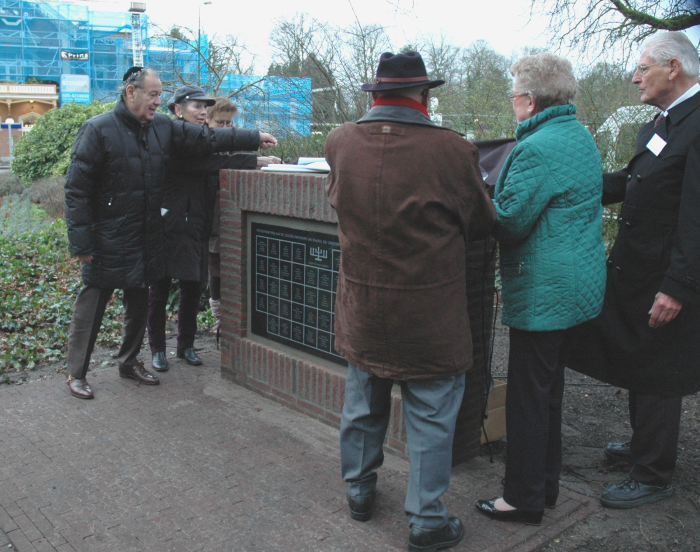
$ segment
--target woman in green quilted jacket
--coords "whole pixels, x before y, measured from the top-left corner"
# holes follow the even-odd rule
[[[576,106],[572,103],[578,87],[568,60],[548,53],[521,58],[510,68],[514,79],[511,98],[518,125],[516,131],[517,144],[506,161],[495,188],[494,201],[497,217],[494,233],[499,242],[503,301],[503,323],[511,328],[506,405],[507,442],[505,487],[502,498],[477,501],[477,510],[491,518],[540,525],[545,507],[555,507],[559,491],[559,477],[561,466],[561,411],[564,383],[564,372],[573,327],[597,316],[601,310],[605,284],[605,256],[602,235],[602,166],[599,153],[590,134],[576,119]]]

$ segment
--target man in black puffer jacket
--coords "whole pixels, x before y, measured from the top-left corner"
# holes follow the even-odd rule
[[[94,397],[86,378],[89,362],[106,305],[115,289],[123,289],[124,319],[123,342],[117,356],[120,376],[149,385],[158,385],[159,379],[146,370],[137,358],[145,333],[148,304],[148,285],[165,277],[165,258],[161,210],[166,185],[165,174],[169,158],[184,156],[202,157],[221,151],[267,149],[277,144],[273,136],[253,130],[211,129],[182,121],[175,121],[157,112],[162,88],[158,74],[151,69],[131,68],[125,76],[121,96],[113,110],[90,119],[81,127],[74,144],[65,183],[66,215],[71,254],[79,256],[82,266],[83,287],[74,304],[69,334],[67,383],[72,395],[86,400]]]

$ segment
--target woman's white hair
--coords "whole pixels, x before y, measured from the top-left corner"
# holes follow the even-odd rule
[[[527,93],[534,97],[540,110],[552,106],[572,103],[578,90],[578,85],[573,73],[572,65],[568,60],[550,53],[541,53],[534,55],[526,56],[520,59],[511,66],[510,71],[514,78],[513,90],[519,93]]]
[[[699,63],[698,52],[695,47],[689,39],[684,33],[671,31],[658,33],[646,39],[642,45],[642,51],[648,48],[648,55],[657,63],[661,65],[666,65],[673,58],[678,59],[681,65],[683,73],[687,76],[697,78],[699,73]]]

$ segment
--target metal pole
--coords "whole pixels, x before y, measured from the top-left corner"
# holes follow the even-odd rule
[[[198,9],[198,32],[197,39],[198,37],[197,46],[197,85],[201,87],[201,65],[202,61],[201,34],[201,7],[204,5],[210,5],[213,3],[210,1],[200,2]]]
[[[197,39],[198,37],[197,46],[197,85],[201,87],[201,8],[202,4],[200,2],[198,9],[198,32]]]

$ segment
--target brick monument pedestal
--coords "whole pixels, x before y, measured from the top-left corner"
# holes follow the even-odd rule
[[[222,288],[221,311],[221,375],[282,404],[335,426],[339,426],[345,390],[346,362],[334,350],[332,328],[340,250],[337,240],[337,219],[325,193],[325,175],[255,171],[221,171],[221,270]],[[478,454],[486,378],[485,367],[490,340],[494,290],[494,265],[491,241],[475,243],[468,252],[467,265],[468,301],[474,348],[474,367],[467,374],[465,395],[458,419],[452,463],[460,463]],[[404,456],[408,453],[399,388],[392,395],[392,411],[385,447]]]

